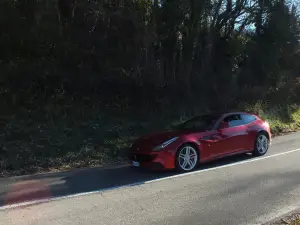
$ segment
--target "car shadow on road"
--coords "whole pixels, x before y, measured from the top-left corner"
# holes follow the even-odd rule
[[[27,196],[15,195],[16,197],[6,201],[8,194],[11,194],[12,190],[8,189],[0,194],[0,207],[9,204],[20,203],[20,202],[37,200],[43,198],[47,198],[60,197],[77,194],[101,191],[102,190],[116,188],[124,186],[129,186],[142,184],[148,181],[172,176],[178,174],[174,171],[156,172],[147,171],[140,169],[129,167],[114,169],[108,169],[104,170],[100,168],[96,168],[84,170],[68,174],[59,175],[43,178],[43,174],[33,181],[44,183],[43,184],[39,194],[36,193],[40,191],[35,187],[31,190],[26,190],[26,194]],[[251,159],[252,156],[247,154],[237,156],[229,157],[225,159],[221,159],[213,162],[200,165],[198,171],[222,166]],[[32,188],[29,186],[24,186],[22,191]],[[45,197],[40,193],[46,193]],[[14,185],[13,181],[10,186]],[[47,191],[44,191],[46,187]]]

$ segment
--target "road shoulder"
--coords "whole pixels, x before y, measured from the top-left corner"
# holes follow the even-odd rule
[[[289,213],[277,218],[275,218],[272,220],[262,225],[300,225],[300,208]]]

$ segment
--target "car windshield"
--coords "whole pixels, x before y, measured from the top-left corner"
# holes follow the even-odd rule
[[[220,117],[220,115],[216,115],[206,114],[207,115],[203,115],[196,117],[195,117],[183,123],[178,126],[179,129],[187,129],[206,130],[211,130],[217,121]]]

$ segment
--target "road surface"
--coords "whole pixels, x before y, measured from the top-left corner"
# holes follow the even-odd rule
[[[95,169],[83,171],[71,174],[51,174],[0,180],[0,200],[1,204],[0,213],[0,224],[15,225],[60,225],[141,224],[170,224],[174,225],[213,224],[261,224],[273,218],[294,210],[300,206],[300,133],[294,133],[289,135],[275,138],[267,155],[259,158],[254,158],[246,155],[232,158],[201,166],[198,170],[190,174],[178,175],[170,172],[166,173],[152,173],[135,170],[131,168],[122,168],[115,170],[103,171]],[[18,200],[23,201],[55,197],[54,201],[17,208],[12,208],[6,204],[11,204]],[[12,197],[25,190],[23,185],[27,185],[27,191],[36,190],[38,194],[31,199]],[[119,188],[111,188],[118,185],[127,185]],[[34,178],[34,185],[30,185]]]

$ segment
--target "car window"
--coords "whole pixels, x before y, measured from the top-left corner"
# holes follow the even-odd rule
[[[242,119],[244,120],[245,124],[248,124],[256,120],[256,117],[252,115],[247,114],[243,114],[245,115],[242,115]]]
[[[229,127],[234,127],[244,125],[245,123],[242,118],[241,115],[237,114],[235,115],[231,115],[225,118],[224,121],[225,122],[229,123]]]
[[[191,129],[208,130],[212,129],[216,122],[220,117],[219,115],[201,115],[203,116],[196,117],[189,120],[185,122],[178,127],[181,129]]]

